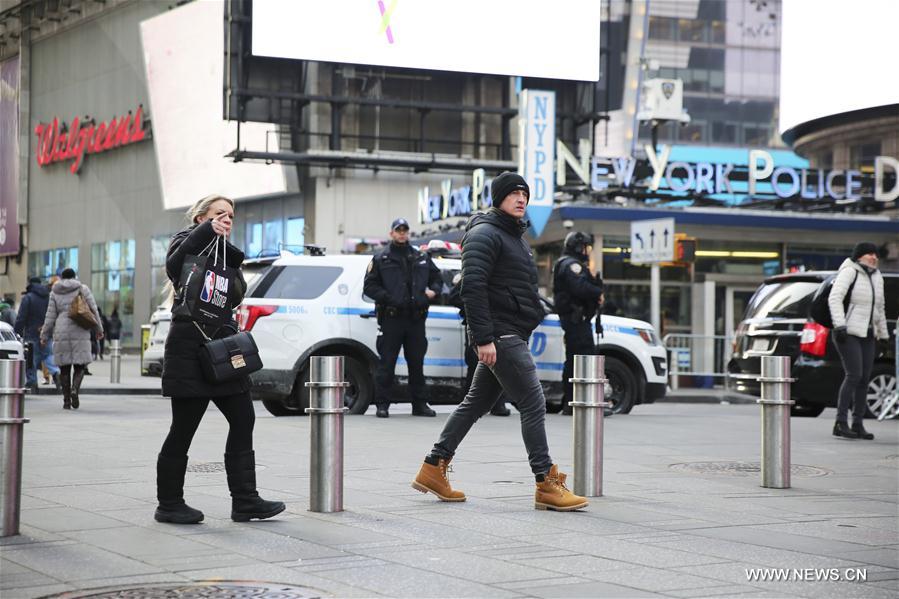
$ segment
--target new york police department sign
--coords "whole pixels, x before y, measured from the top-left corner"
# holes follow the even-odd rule
[[[527,217],[531,224],[531,233],[535,238],[540,235],[550,217],[553,208],[555,159],[555,93],[551,91],[531,90],[522,90],[519,99],[519,173],[525,178],[530,188],[530,198],[527,209]]]

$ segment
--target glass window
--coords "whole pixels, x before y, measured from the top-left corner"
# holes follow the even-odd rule
[[[748,124],[744,126],[744,144],[750,147],[763,147],[767,146],[770,135],[770,131],[769,127],[762,125],[754,125]]]
[[[304,236],[305,218],[301,217],[287,219],[286,244],[292,246],[298,246],[302,247],[305,243]]]
[[[874,142],[850,146],[850,164],[851,168],[858,169],[865,167],[873,171],[873,165],[875,158],[881,154],[881,144],[879,140]]]
[[[711,21],[710,28],[710,42],[715,43],[720,43],[722,44],[726,42],[726,27],[724,21],[716,21]]]
[[[678,38],[682,41],[687,41],[700,42],[705,41],[705,24],[703,21],[683,19],[678,19]]]
[[[803,318],[807,316],[810,302],[814,293],[819,288],[820,282],[802,281],[793,281],[791,282],[775,283],[764,285],[758,289],[749,302],[745,318],[764,318],[774,316]]]
[[[91,245],[91,269],[90,286],[99,308],[107,317],[115,311],[122,322],[121,342],[126,345],[133,341],[133,333],[135,240],[114,240]]]
[[[712,141],[716,143],[735,144],[737,143],[737,125],[733,123],[715,122],[712,125]]]
[[[314,299],[323,294],[340,275],[343,271],[342,267],[324,266],[275,266],[262,277],[259,283],[252,291],[249,297],[273,299]]]
[[[257,257],[261,254],[263,247],[262,230],[262,223],[247,223],[246,246],[246,256],[249,258]]]
[[[151,255],[150,308],[153,312],[157,306],[166,302],[167,298],[166,293],[168,278],[165,269],[166,258],[171,237],[170,235],[151,237]]]
[[[77,272],[79,251],[77,247],[72,247],[68,248],[59,248],[50,250],[34,252],[29,252],[29,277],[35,276],[47,279],[54,276],[59,276],[62,271],[66,268],[72,268]]]
[[[264,237],[262,251],[264,255],[278,255],[280,251],[280,247],[283,242],[283,233],[284,227],[283,220],[278,220],[266,221],[264,227]]]
[[[709,91],[715,93],[723,93],[725,89],[725,75],[723,71],[713,70],[709,72]]]
[[[699,121],[694,121],[684,126],[679,128],[679,138],[681,141],[694,142],[700,142],[705,140],[706,134],[705,136],[706,123]]]
[[[649,27],[649,39],[658,40],[673,40],[676,38],[675,31],[675,21],[669,18],[656,16],[650,16]]]

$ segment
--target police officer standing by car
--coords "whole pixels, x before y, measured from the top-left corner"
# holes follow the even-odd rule
[[[425,326],[430,302],[442,290],[442,279],[439,270],[428,255],[409,245],[409,224],[404,218],[397,218],[392,222],[390,234],[391,243],[373,257],[364,281],[364,294],[375,301],[377,318],[380,330],[376,344],[380,358],[375,377],[375,400],[378,418],[389,418],[390,391],[394,380],[395,366],[401,347],[407,363],[413,415],[433,417],[437,414],[428,406],[423,368],[424,357],[427,349]]]
[[[589,253],[594,241],[593,236],[580,232],[571,232],[565,238],[562,256],[556,261],[553,271],[553,291],[555,308],[564,332],[565,360],[563,371],[564,394],[563,399],[563,413],[568,415],[572,413],[570,403],[572,399],[573,385],[569,381],[573,374],[573,359],[575,355],[591,355],[596,354],[594,332],[590,321],[598,313],[603,301],[603,284],[599,276],[592,274],[589,268]],[[601,333],[601,325],[597,328]],[[606,410],[607,415],[612,412]]]

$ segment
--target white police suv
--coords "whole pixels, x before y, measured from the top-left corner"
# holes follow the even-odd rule
[[[253,375],[251,392],[274,415],[302,415],[309,402],[307,389],[309,357],[313,355],[345,355],[345,376],[349,383],[344,402],[351,414],[364,414],[374,396],[373,375],[377,363],[376,342],[378,330],[373,301],[363,295],[363,280],[371,255],[303,255],[278,258],[251,286],[237,313],[242,330],[252,331],[265,367]],[[666,353],[651,325],[642,321],[606,315],[601,318],[605,334],[597,340],[600,352],[606,356],[607,396],[617,413],[628,413],[635,404],[650,403],[664,396],[666,385]],[[458,309],[447,303],[453,277],[462,269],[460,259],[433,256],[444,277],[444,292],[434,299],[428,313],[426,331],[429,346],[423,365],[432,403],[459,403],[465,379],[464,336]],[[551,303],[545,299],[548,315],[530,338],[530,348],[547,396],[547,411],[558,412],[561,406],[564,348],[558,315],[551,314]],[[406,362],[401,354],[395,371],[401,385],[397,387],[395,401],[409,401],[404,388],[407,376]]]

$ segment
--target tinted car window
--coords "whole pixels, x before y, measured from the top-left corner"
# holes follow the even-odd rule
[[[247,296],[255,298],[280,299],[314,299],[322,295],[343,272],[343,268],[334,266],[304,266],[274,266],[260,278],[259,282]]]
[[[788,318],[806,318],[812,297],[820,284],[816,282],[798,281],[796,282],[781,282],[764,285],[757,290],[750,301],[744,318],[765,318],[769,317]]]
[[[884,276],[884,283],[885,314],[888,321],[895,321],[899,316],[899,276]]]

